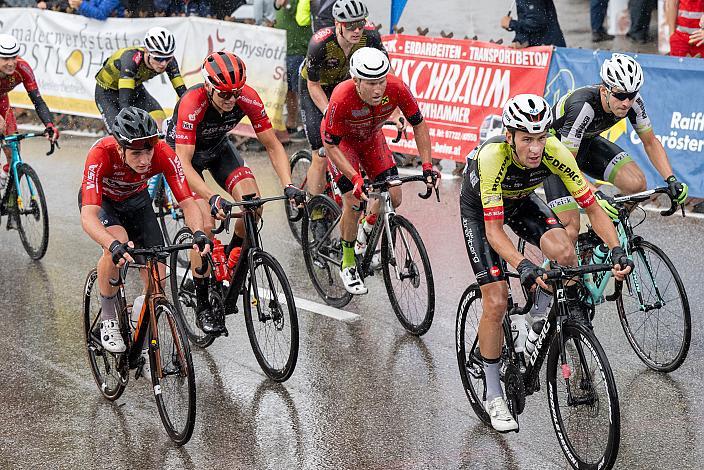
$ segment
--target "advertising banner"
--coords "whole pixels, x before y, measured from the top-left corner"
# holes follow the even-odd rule
[[[541,94],[544,88],[553,47],[538,47],[523,49],[513,49],[490,43],[468,40],[402,35],[387,35],[382,38],[390,57],[393,70],[408,86],[418,101],[422,113],[430,128],[433,158],[463,161],[465,156],[482,141],[501,131],[501,113],[503,105],[509,97],[521,93]],[[390,142],[395,135],[395,131],[385,128],[388,143],[393,151],[418,155],[411,131],[408,140],[401,140],[397,145]]]
[[[704,149],[704,102],[701,98],[701,78],[704,74],[704,62],[700,59],[679,58],[646,54],[635,57],[644,69],[645,82],[641,91],[647,113],[652,123],[655,136],[663,145],[677,177],[689,184],[691,196],[704,197],[704,160],[701,156]],[[578,87],[600,82],[599,73],[600,65],[612,53],[579,49],[557,48],[554,53],[545,91],[546,98],[552,105],[564,94]],[[632,156],[647,176],[649,188],[664,185],[663,180],[647,157],[639,136],[625,119],[605,133],[605,137],[619,145]]]
[[[170,30],[176,38],[175,56],[188,87],[201,81],[200,66],[207,53],[228,48],[244,59],[248,69],[247,83],[260,93],[270,117],[277,128],[283,129],[282,114],[286,90],[285,79],[285,32],[277,29],[192,17],[130,19],[110,18],[104,22],[81,16],[36,9],[4,8],[0,17],[3,32],[11,34],[21,43],[20,56],[29,62],[35,73],[40,91],[52,111],[91,117],[101,117],[94,103],[95,76],[107,58],[118,49],[140,45],[147,30],[154,26],[162,26]],[[145,83],[147,89],[170,115],[177,100],[177,96],[166,75],[162,74]],[[12,106],[32,108],[31,102],[21,86],[9,93]]]

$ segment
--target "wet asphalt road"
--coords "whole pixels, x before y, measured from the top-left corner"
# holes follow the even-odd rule
[[[282,385],[270,382],[260,370],[251,351],[241,315],[228,317],[229,337],[218,339],[209,349],[194,351],[198,400],[194,438],[183,448],[174,448],[162,427],[148,381],[132,380],[123,396],[114,404],[102,399],[93,381],[84,349],[81,321],[81,294],[85,277],[96,261],[99,249],[81,230],[75,199],[90,139],[67,138],[55,157],[44,157],[44,142],[25,142],[24,158],[38,170],[48,198],[51,227],[49,250],[42,262],[31,262],[23,251],[16,232],[0,231],[0,313],[0,360],[2,375],[0,390],[0,468],[371,468],[376,469],[425,468],[530,469],[567,467],[551,424],[544,390],[529,398],[519,434],[498,435],[479,422],[465,397],[457,369],[453,337],[456,305],[465,286],[473,280],[461,236],[457,205],[459,180],[442,182],[442,203],[420,201],[408,187],[401,212],[412,220],[426,241],[436,281],[437,309],[431,330],[420,339],[406,334],[392,313],[380,277],[369,279],[370,294],[355,300],[344,309],[361,315],[356,321],[344,322],[299,309],[301,341],[298,365],[292,378]],[[649,371],[630,350],[611,304],[599,309],[595,328],[613,366],[621,400],[622,438],[617,468],[695,469],[704,457],[702,434],[704,417],[702,364],[704,345],[700,332],[702,293],[698,286],[703,271],[695,256],[700,250],[702,220],[653,216],[637,231],[663,247],[681,270],[693,310],[693,336],[688,359],[678,371],[664,376]],[[264,246],[278,258],[286,271],[296,296],[316,301],[300,252],[286,225],[282,206],[269,205],[265,211]],[[281,189],[265,156],[251,153],[247,155],[264,195],[277,194]]]

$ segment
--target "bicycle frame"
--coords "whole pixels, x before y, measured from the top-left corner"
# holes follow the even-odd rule
[[[148,187],[149,194],[152,199],[156,197],[155,193],[160,179],[163,183],[162,184],[163,195],[165,199],[167,209],[174,220],[178,220],[180,218],[178,213],[176,210],[176,200],[162,172],[149,180]]]
[[[386,191],[379,192],[369,192],[369,198],[380,200],[380,206],[376,221],[370,234],[370,238],[367,244],[367,248],[361,261],[361,266],[360,273],[364,276],[371,272],[370,269],[372,258],[377,247],[380,242],[383,233],[386,233],[389,246],[390,257],[389,262],[394,268],[398,279],[400,276],[395,258],[395,251],[391,231],[390,221],[396,214],[391,201],[390,193]]]
[[[3,199],[2,207],[5,209],[13,186],[17,192],[17,202],[19,211],[25,211],[22,195],[17,172],[17,168],[23,161],[20,154],[19,145],[20,140],[29,137],[41,136],[43,134],[37,134],[32,133],[28,134],[17,134],[4,137],[4,142],[0,147],[9,146],[11,150],[10,174],[12,179],[10,184],[8,184]],[[29,200],[36,200],[36,191],[30,179],[27,180],[30,191]]]

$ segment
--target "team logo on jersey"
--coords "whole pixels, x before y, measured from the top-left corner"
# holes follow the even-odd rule
[[[382,99],[380,104],[383,105],[388,104],[390,99],[389,99],[388,95],[385,95]]]
[[[133,57],[133,61],[138,65],[141,63],[142,59],[142,52],[137,52]]]
[[[332,57],[333,58],[329,58],[326,62],[326,66],[329,68],[334,68],[339,66],[340,65],[340,61],[338,58]]]
[[[366,106],[361,109],[357,110],[352,109],[354,110],[351,111],[352,116],[357,118],[365,116],[369,114],[370,113],[370,109]]]
[[[555,225],[559,222],[555,219],[556,218],[550,217],[546,219],[546,223],[549,225]]]
[[[494,277],[498,277],[501,273],[500,269],[496,266],[492,266],[489,271],[491,276]]]
[[[186,121],[182,121],[182,123],[183,129],[188,130],[193,130],[193,123]]]

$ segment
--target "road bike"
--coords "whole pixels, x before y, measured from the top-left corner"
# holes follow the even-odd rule
[[[242,201],[233,203],[243,210],[239,213],[229,213],[213,234],[229,230],[231,217],[244,218],[245,237],[237,263],[226,280],[217,280],[215,269],[211,269],[208,279],[210,307],[215,315],[230,315],[238,312],[236,303],[241,294],[247,332],[255,356],[260,366],[267,376],[276,381],[283,382],[291,376],[296,366],[299,346],[299,327],[296,307],[289,282],[283,269],[277,260],[263,249],[257,212],[267,202],[288,199],[284,196],[260,198],[253,194],[243,196]],[[212,344],[217,336],[204,333],[196,324],[196,297],[190,260],[183,252],[172,254],[170,259],[171,287],[174,303],[185,322],[188,336],[195,345],[205,348]],[[177,233],[174,243],[179,244],[192,240],[192,234],[186,226]],[[214,268],[213,257],[210,253],[206,258],[209,267]]]
[[[547,397],[552,422],[559,444],[571,466],[576,469],[610,469],[616,460],[620,439],[620,410],[615,380],[605,352],[591,329],[571,317],[564,294],[564,281],[592,273],[608,272],[612,269],[611,265],[601,264],[569,268],[552,263],[543,278],[553,286],[554,304],[535,343],[535,349],[529,356],[516,351],[510,316],[525,315],[532,306],[531,295],[525,307],[514,302],[508,281],[508,307],[502,326],[504,339],[501,354],[501,376],[509,409],[517,422],[524,409],[526,397],[540,390],[540,370],[546,358]],[[486,385],[482,357],[479,350],[478,331],[482,312],[482,297],[479,285],[475,283],[467,288],[462,296],[457,310],[455,339],[458,364],[463,387],[474,411],[483,422],[490,425],[491,419],[483,406],[486,399]],[[508,277],[520,277],[504,269]]]
[[[92,372],[99,391],[108,400],[115,401],[122,395],[128,383],[130,370],[135,370],[135,380],[144,374],[145,361],[142,350],[147,347],[152,387],[162,423],[171,439],[178,445],[186,444],[191,437],[194,427],[196,411],[196,391],[193,364],[187,335],[177,312],[165,296],[159,271],[159,258],[181,250],[192,249],[193,243],[139,249],[135,248],[127,249],[130,256],[143,256],[146,260],[144,264],[126,263],[119,271],[118,279],[110,279],[110,285],[119,286],[117,318],[121,333],[127,347],[124,353],[112,353],[103,348],[100,335],[101,319],[101,307],[96,268],[88,274],[84,287],[83,320],[86,347]],[[131,320],[131,312],[125,298],[124,281],[129,267],[147,271],[147,286],[143,310],[136,321]]]
[[[42,186],[36,171],[28,164],[23,161],[20,154],[20,143],[23,139],[46,136],[46,131],[42,133],[32,133],[16,134],[0,137],[0,148],[7,146],[11,151],[11,161],[9,165],[8,183],[0,201],[0,216],[8,216],[7,230],[17,229],[24,249],[33,260],[40,260],[45,254],[48,246],[49,234],[49,221],[46,200]],[[50,149],[45,155],[51,155],[58,146],[57,142],[51,141]]]
[[[152,200],[153,206],[161,228],[165,243],[169,244],[173,239],[176,233],[185,225],[185,221],[183,211],[170,188],[163,174],[158,174],[149,179],[148,186],[148,191]]]
[[[380,209],[375,223],[368,237],[367,247],[363,255],[356,255],[358,271],[362,279],[373,275],[380,268],[392,307],[401,324],[412,334],[419,335],[426,333],[432,324],[435,307],[434,280],[426,248],[417,230],[409,220],[395,212],[391,202],[389,188],[396,187],[408,182],[425,182],[425,177],[418,175],[405,177],[392,177],[383,182],[371,183],[368,198],[380,200]],[[339,308],[347,304],[353,296],[346,291],[339,274],[342,263],[342,244],[339,224],[342,214],[340,207],[331,199],[323,194],[312,197],[306,206],[307,214],[318,213],[320,217],[313,221],[307,216],[303,217],[302,240],[305,263],[311,280],[317,292],[326,303]],[[378,268],[372,263],[374,255],[380,249],[381,262]],[[425,194],[419,193],[419,198],[428,199],[434,189],[428,188]],[[436,197],[439,202],[439,194],[436,188]]]

